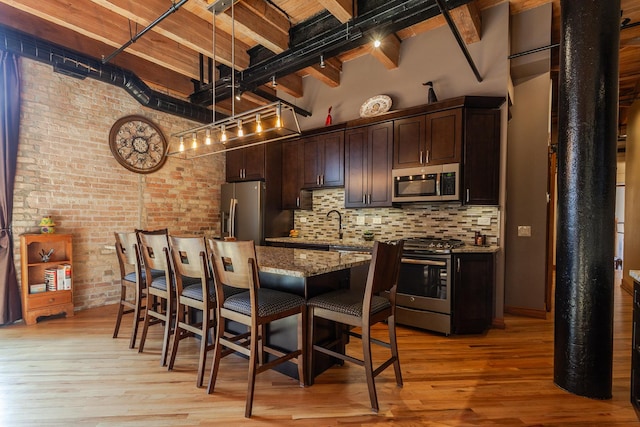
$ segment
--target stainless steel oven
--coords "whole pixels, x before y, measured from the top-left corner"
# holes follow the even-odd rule
[[[434,331],[449,335],[451,331],[452,257],[450,250],[463,244],[460,240],[444,240],[431,238],[405,239],[405,247],[399,277],[396,304],[396,319],[397,323]]]

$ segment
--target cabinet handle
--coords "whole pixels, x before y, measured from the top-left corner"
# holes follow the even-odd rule
[[[321,185],[324,186],[324,181],[325,183],[324,178],[324,174],[322,174],[321,177]]]
[[[296,206],[299,207],[300,207],[300,197],[298,197],[300,196],[296,197]]]
[[[426,162],[427,164],[430,163],[430,152],[428,149],[426,152]]]
[[[457,258],[456,263],[457,261],[457,271],[459,274],[461,267],[460,258]]]
[[[422,164],[423,164],[423,156],[424,152],[421,150],[420,149],[419,158],[419,163]]]
[[[363,193],[362,198],[362,203],[365,204],[366,204],[366,195],[367,194]]]
[[[319,186],[320,184],[320,175],[317,175],[316,180],[316,185]]]
[[[367,199],[367,204],[371,204],[371,194],[368,194],[367,197],[368,201]]]
[[[466,190],[466,202],[468,203],[470,199],[470,190],[468,187]]]

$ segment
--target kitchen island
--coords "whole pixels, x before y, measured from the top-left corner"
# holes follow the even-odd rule
[[[292,293],[302,296],[306,300],[320,294],[343,288],[347,288],[357,285],[351,277],[361,277],[368,267],[371,258],[371,254],[321,251],[313,250],[263,246],[255,246],[261,286]],[[270,345],[289,350],[295,347],[297,339],[297,321],[292,317],[272,322],[265,332],[267,341]],[[327,321],[316,323],[314,338],[319,341],[336,337],[339,332],[333,323]],[[313,371],[316,375],[334,364],[336,360],[326,355],[319,355],[315,360]],[[297,378],[297,368],[295,364],[287,362],[275,368],[290,377]],[[235,325],[228,326],[235,329]]]

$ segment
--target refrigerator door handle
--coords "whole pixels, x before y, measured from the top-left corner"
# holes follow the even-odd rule
[[[229,233],[229,237],[235,237],[235,227],[236,211],[237,199],[233,198],[230,201],[229,218],[230,224]]]

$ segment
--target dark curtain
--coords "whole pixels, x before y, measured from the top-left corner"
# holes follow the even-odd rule
[[[13,254],[13,239],[11,231],[13,198],[18,146],[20,113],[20,78],[18,66],[18,58],[13,54],[0,50],[0,160],[1,164],[0,175],[0,324],[6,324],[14,322],[22,317],[21,300],[17,280]]]

